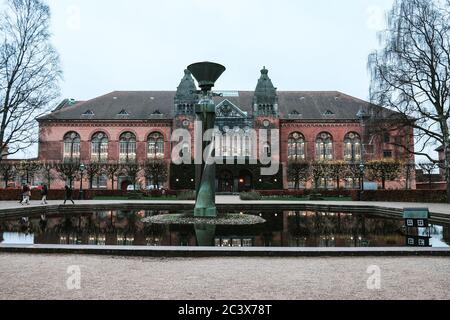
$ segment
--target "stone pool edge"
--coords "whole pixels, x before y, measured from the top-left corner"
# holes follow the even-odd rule
[[[113,246],[76,246],[76,247],[64,245],[0,245],[0,253],[35,254],[93,255],[135,257],[198,258],[239,257],[272,257],[276,258],[303,257],[450,257],[450,248],[406,248],[401,247],[395,248],[390,247],[370,248],[252,248],[226,248],[204,247],[141,247],[131,246],[127,247]]]

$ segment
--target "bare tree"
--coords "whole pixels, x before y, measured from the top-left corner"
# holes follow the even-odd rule
[[[36,123],[35,119],[48,111],[48,107],[59,95],[59,81],[61,74],[58,54],[51,45],[49,28],[50,22],[50,8],[40,0],[7,0],[7,7],[4,12],[0,14],[0,161],[6,156],[14,154],[27,148],[37,142]]]
[[[27,184],[29,184],[33,181],[30,180],[34,181],[35,175],[41,168],[42,165],[41,162],[34,160],[24,160],[19,162],[16,166],[17,171],[21,174],[25,176]]]
[[[130,162],[125,164],[124,165],[122,168],[123,173],[126,173],[131,180],[131,181],[133,184],[133,188],[136,192],[136,186],[138,182],[138,176],[142,169],[142,164]]]
[[[341,180],[345,178],[347,176],[348,172],[348,163],[344,161],[333,161],[329,164],[330,166],[330,173],[331,177],[335,179],[336,183],[336,188],[339,189],[341,188],[341,183],[340,185]]]
[[[168,177],[168,169],[167,165],[164,161],[156,160],[148,160],[144,165],[144,170],[146,178],[150,181],[152,181],[153,185],[159,188],[162,184],[166,182]]]
[[[41,171],[43,175],[43,178],[46,180],[47,186],[50,190],[52,182],[56,179],[55,173],[55,169],[56,165],[54,163],[50,162],[43,162],[41,166]]]
[[[287,174],[290,181],[294,182],[294,186],[295,190],[301,189],[300,188],[300,186],[302,182],[306,184],[311,174],[311,167],[310,163],[303,161],[293,161],[288,164]]]
[[[105,170],[106,173],[111,182],[112,186],[112,190],[116,189],[115,188],[114,186],[115,184],[115,178],[121,173],[123,169],[122,165],[118,162],[113,162],[115,163],[110,163],[106,165]]]
[[[86,169],[85,169],[87,176],[89,180],[89,188],[92,189],[93,187],[93,182],[96,176],[98,176],[104,169],[104,168],[103,164],[97,163],[91,163],[87,165],[86,164]]]
[[[428,163],[421,163],[418,165],[419,167],[423,172],[423,173],[427,175],[429,184],[429,188],[432,189],[433,181],[433,174],[438,167],[438,166],[436,163],[432,162]]]
[[[3,179],[5,185],[5,189],[8,188],[9,181],[11,181],[16,175],[16,169],[14,164],[7,162],[0,162],[0,173]]]
[[[63,163],[59,163],[55,166],[55,170],[60,174],[60,178],[65,181],[68,181],[69,183],[70,188],[73,188],[73,183],[75,179],[77,179],[78,176],[80,172],[80,164],[77,162],[67,162]]]
[[[401,176],[403,164],[399,161],[393,160],[375,160],[367,163],[368,174],[372,180],[376,180],[381,181],[382,189],[385,190],[387,181],[392,181],[397,179]]]
[[[317,161],[312,164],[311,168],[312,174],[314,181],[315,189],[319,189],[321,185],[321,180],[323,179],[325,184],[323,187],[328,190],[328,183],[330,178],[332,178],[332,170],[331,163],[327,161]]]
[[[389,14],[387,30],[381,34],[380,38],[384,48],[370,55],[369,60],[369,65],[372,75],[371,95],[372,101],[378,105],[385,106],[398,113],[396,121],[398,128],[409,126],[414,128],[415,142],[406,145],[396,144],[411,153],[428,158],[430,162],[435,161],[427,151],[430,144],[439,144],[444,145],[445,153],[445,164],[447,187],[447,198],[450,203],[450,143],[449,139],[450,103],[450,13],[440,0],[396,0],[392,9]]]

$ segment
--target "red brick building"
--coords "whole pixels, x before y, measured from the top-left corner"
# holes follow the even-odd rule
[[[244,133],[238,145],[226,139],[222,140],[216,155],[224,158],[243,159],[248,164],[220,165],[217,170],[217,190],[225,193],[246,189],[287,189],[293,186],[287,174],[288,162],[294,159],[308,161],[327,160],[339,160],[356,163],[385,158],[397,159],[410,163],[411,157],[403,153],[401,148],[395,147],[393,143],[412,136],[412,130],[405,133],[390,133],[381,138],[367,135],[364,118],[370,115],[374,106],[366,102],[339,92],[277,91],[269,77],[268,70],[264,68],[258,81],[255,91],[223,91],[221,96],[215,97],[217,108],[217,130],[222,133],[234,131]],[[195,119],[194,106],[198,100],[195,83],[190,73],[187,70],[176,91],[117,91],[86,101],[64,100],[51,114],[38,119],[40,128],[39,160],[59,162],[76,160],[83,163],[144,161],[150,159],[165,160],[169,168],[170,179],[166,182],[166,186],[173,189],[185,189],[192,186],[193,180],[192,170],[185,166],[178,167],[171,164],[172,150],[175,144],[170,139],[175,129],[185,128],[193,132],[193,124]],[[258,151],[253,140],[245,135],[258,129],[279,129],[280,158],[281,166],[278,174],[270,177],[258,175],[260,165],[251,165],[249,160],[257,158]],[[112,188],[111,182],[104,176],[98,176],[93,188]],[[124,188],[131,183],[128,176],[119,176],[114,188]],[[389,182],[388,188],[404,188],[407,181]],[[350,188],[355,187],[355,180],[343,178],[342,185]],[[414,175],[407,184],[415,189]],[[140,184],[150,184],[145,177],[141,177]],[[271,149],[271,145],[263,145],[259,148]],[[327,187],[334,187],[331,180]],[[312,186],[308,181],[304,187]],[[58,186],[64,186],[62,180]]]

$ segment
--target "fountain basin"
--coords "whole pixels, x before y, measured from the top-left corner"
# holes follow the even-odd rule
[[[266,223],[266,220],[258,216],[241,214],[226,214],[213,218],[192,217],[184,214],[165,214],[144,218],[143,222],[150,224],[163,225],[221,225],[237,226],[254,225],[262,224]]]

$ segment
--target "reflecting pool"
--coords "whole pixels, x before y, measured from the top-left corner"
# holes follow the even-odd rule
[[[261,216],[267,223],[250,226],[215,226],[211,227],[187,225],[151,225],[144,223],[143,219],[151,216],[170,213],[163,211],[120,211],[100,211],[89,213],[65,215],[37,216],[0,220],[0,244],[38,244],[139,246],[193,246],[242,247],[402,247],[406,245],[406,236],[403,219],[393,218],[371,214],[356,214],[321,212],[305,212],[289,211],[279,212],[255,211],[242,213]],[[431,225],[431,243],[434,248],[450,247],[450,225]],[[424,234],[425,230],[417,229],[417,236]]]

